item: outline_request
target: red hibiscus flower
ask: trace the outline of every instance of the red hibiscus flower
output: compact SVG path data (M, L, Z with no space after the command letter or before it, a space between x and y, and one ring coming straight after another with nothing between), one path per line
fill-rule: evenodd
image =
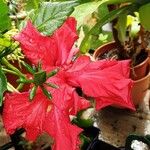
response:
M40 61L42 65L42 70L46 71L47 73L55 69L59 69L58 73L54 76L47 79L46 83L54 83L59 87L55 89L46 86L46 89L52 93L52 99L50 100L44 95L41 89L38 89L35 97L31 103L29 100L29 92L8 94L6 95L5 100L3 116L4 124L7 132L11 134L18 128L25 128L28 140L35 140L38 135L44 132L46 132L54 138L53 150L75 150L79 149L79 140L78 135L82 130L76 126L72 125L70 122L69 115L76 115L77 112L90 106L90 102L84 98L79 96L76 91L76 88L81 88L84 94L88 97L93 97L96 101L96 109L100 109L109 105L114 105L129 108L134 110L130 95L131 93L132 82L129 78L129 61L111 61L105 60L94 62L92 62L88 56L81 56L75 59L75 54L79 51L73 47L74 43L77 39L76 30L76 22L74 18L68 18L64 24L60 28L56 30L52 36L47 37L40 34L30 21L27 24L26 28L14 38L19 41L24 54L34 65L38 65Z

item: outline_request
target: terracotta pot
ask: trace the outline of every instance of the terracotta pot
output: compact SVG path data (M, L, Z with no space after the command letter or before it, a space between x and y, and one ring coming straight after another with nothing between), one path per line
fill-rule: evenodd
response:
M132 98L134 105L136 105L140 104L143 100L149 87L150 83L150 73L148 73L145 77L138 80L133 81L134 85L133 83L132 94Z
M143 62L131 68L130 74L131 78L131 79L136 80L142 79L141 78L146 76L149 70L149 57L147 57ZM100 47L96 50L95 51L93 55L94 58L96 59L102 54L106 52L116 48L117 46L118 45L114 42L109 42L111 43L104 44L104 45Z
M147 57L143 62L137 65L132 68L131 69L130 75L133 80L138 80L146 76L149 71L149 57Z
M149 82L150 77L149 70L150 72L149 61L149 57L147 57L143 62L136 66L131 68L131 72L130 76L134 81L132 82L134 82L132 90L132 99L135 105L138 105L144 98L147 90L149 86L150 80ZM95 60L98 60L98 57L106 52L110 51L111 50L116 48L117 46L118 45L114 42L110 42L110 43L105 44L97 49L94 53L93 56Z

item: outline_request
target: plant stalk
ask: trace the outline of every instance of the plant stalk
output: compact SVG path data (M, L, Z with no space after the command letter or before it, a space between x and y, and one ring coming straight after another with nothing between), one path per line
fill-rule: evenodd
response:
M6 65L8 68L15 72L16 72L17 75L21 77L25 77L23 78L27 77L22 73L15 67L11 64L10 65L9 61L6 60L8 59L2 58L1 63L2 61L2 64Z

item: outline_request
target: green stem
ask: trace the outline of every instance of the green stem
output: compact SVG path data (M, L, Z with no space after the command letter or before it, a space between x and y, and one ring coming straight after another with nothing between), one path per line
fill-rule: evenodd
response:
M17 82L24 83L33 83L35 81L31 79L21 78L22 79L18 79Z
M17 73L11 70L4 68L1 69L4 71L4 72L16 75L19 75Z
M57 74L59 70L58 68L54 70L47 74L47 78L49 78Z
M20 83L17 88L18 92L19 91L23 88L24 84L25 83Z
M23 78L27 77L22 73L15 67L8 62L5 58L2 58L1 62L5 65L10 69L15 72L16 72L17 75L21 77L25 77Z
M135 0L110 0L106 1L106 4L115 4L128 3L128 2L131 3L135 3L137 1Z
M16 93L20 92L15 88L8 82L7 83L7 87L8 91L13 92L18 92Z

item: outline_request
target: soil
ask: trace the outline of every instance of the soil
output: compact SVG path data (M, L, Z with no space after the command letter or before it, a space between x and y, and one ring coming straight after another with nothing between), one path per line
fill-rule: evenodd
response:
M111 60L121 60L119 57L119 51L116 49L111 49L113 50L109 50L102 54L98 56L98 60L106 59ZM147 58L148 54L148 53L145 52L145 50L141 50L141 52L137 55L135 60L136 60L135 64L133 65L135 66L139 64L145 60Z
M142 50L137 56L136 59L135 66L141 63L142 62L147 58L148 55L149 54L144 51L146 50Z
M119 53L117 49L111 49L113 50L108 50L104 53L98 56L98 60L106 59L111 60L118 60L119 58L119 54L118 56Z

